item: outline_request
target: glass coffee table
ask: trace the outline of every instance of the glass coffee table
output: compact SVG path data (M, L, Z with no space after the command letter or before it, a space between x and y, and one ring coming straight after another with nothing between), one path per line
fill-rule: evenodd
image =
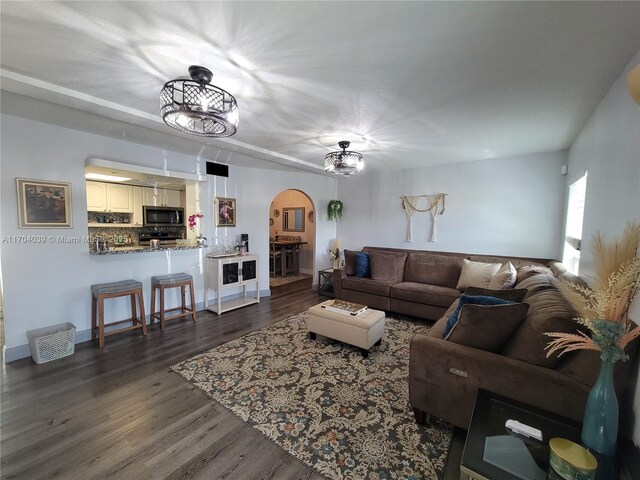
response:
M549 467L549 439L556 437L564 438L580 444L581 427L578 423L551 413L524 404L485 390L480 389L477 395L472 418L468 431L460 467L462 480L472 479L477 480L563 480ZM541 430L543 437L542 441L518 435L505 427L505 423L512 419ZM595 480L608 480L617 478L615 470L615 461L592 452L598 461L599 467Z

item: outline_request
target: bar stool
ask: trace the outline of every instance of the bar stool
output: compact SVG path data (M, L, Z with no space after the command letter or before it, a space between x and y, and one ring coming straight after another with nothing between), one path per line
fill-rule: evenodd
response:
M193 279L191 275L184 273L171 274L151 277L152 288L151 293L151 310L150 321L152 325L158 317L162 331L166 321L191 315L194 323L196 321L195 302ZM181 287L181 306L166 310L164 304L165 289L170 288L176 288ZM189 286L190 292L190 309L186 307L186 287ZM160 307L159 311L156 311L156 290L159 289ZM167 313L179 310L181 313L168 317L164 316Z
M141 328L143 335L147 336L146 323L142 286L141 282L134 280L126 280L122 281L91 285L92 299L92 340L99 336L99 349L104 348L105 337L114 334ZM105 324L104 317L104 300L112 298L122 297L125 296L131 296L131 308L132 314L131 318ZM124 323L131 322L131 326L105 332L105 327ZM136 295L138 296L139 314L139 318L136 306Z
M280 248L272 243L270 243L269 259L270 263L269 265L270 271L270 275L275 278L278 272L282 273L282 256Z

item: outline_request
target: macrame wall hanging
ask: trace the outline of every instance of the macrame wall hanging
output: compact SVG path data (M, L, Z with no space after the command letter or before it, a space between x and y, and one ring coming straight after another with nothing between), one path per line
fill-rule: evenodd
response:
M415 212L429 212L432 219L432 227L429 242L437 242L437 231L436 227L437 223L437 216L442 215L445 210L445 199L447 194L443 193L437 193L439 194L411 196L401 196L402 206L407 216L408 221L407 242L413 242L412 233L412 218ZM425 208L419 208L420 199L426 198L428 203Z

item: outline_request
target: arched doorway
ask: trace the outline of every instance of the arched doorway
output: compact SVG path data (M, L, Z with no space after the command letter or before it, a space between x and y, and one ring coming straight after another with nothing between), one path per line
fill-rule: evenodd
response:
M270 288L276 288L286 285L296 284L302 288L307 285L311 288L314 271L316 224L316 210L313 202L307 194L299 190L290 189L279 192L272 200L269 211L269 218L270 256L269 260L270 278Z

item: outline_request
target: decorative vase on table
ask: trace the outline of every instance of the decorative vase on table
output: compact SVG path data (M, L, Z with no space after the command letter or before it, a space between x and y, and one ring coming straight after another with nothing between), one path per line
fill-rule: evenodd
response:
M615 362L629 360L629 356L625 351L625 347L640 336L640 326L631 319L629 314L632 301L640 301L640 224L628 224L621 238L608 242L599 231L594 236L592 242L595 275L590 285L583 285L579 282L561 281L559 287L576 311L576 322L587 329L589 334L581 330L575 333L563 332L546 332L545 334L553 339L547 346L547 355L571 352L577 350L591 350L600 352L601 365L599 375L587 399L581 438L586 447L606 456L615 456L618 427L618 405L613 382L613 371Z
M618 428L618 404L613 381L613 371L614 361L610 359L602 359L599 375L588 397L585 411L581 436L582 442L590 449L607 456L615 456Z
M198 235L196 238L197 246L204 246L207 239L203 236L202 235Z

